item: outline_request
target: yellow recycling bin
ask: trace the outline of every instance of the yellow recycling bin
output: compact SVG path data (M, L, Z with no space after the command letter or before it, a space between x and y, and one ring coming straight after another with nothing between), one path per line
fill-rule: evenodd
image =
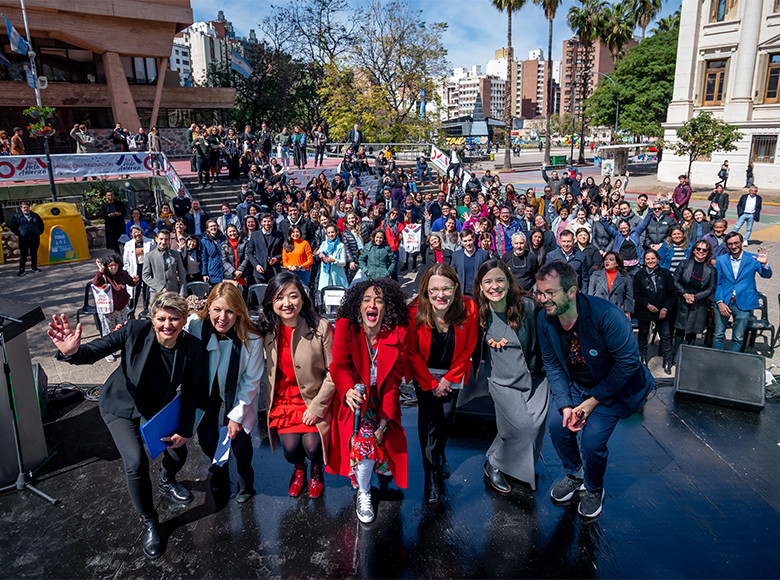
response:
M38 265L44 265L89 260L90 256L87 237L84 223L76 205L68 203L51 202L38 205L32 208L41 218L44 224L44 232L41 237L38 253Z

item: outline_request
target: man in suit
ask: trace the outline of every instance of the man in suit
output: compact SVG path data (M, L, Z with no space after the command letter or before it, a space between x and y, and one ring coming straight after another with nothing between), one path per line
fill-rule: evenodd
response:
M470 296L472 295L474 279L480 266L490 258L488 252L481 248L476 247L475 235L473 231L469 229L465 229L460 232L460 237L462 248L453 252L451 264L456 271L461 282L463 294Z
M729 253L718 257L715 263L718 279L715 295L717 310L714 317L715 327L712 345L714 349L723 349L726 328L729 320L733 315L732 341L730 351L740 352L749 316L753 310L760 307L755 280L756 272L763 278L771 278L772 271L768 263L768 249L761 247L756 255L742 251L743 236L735 231L726 235L725 244Z
M523 213L518 223L519 227L519 231L525 234L527 238L530 238L531 232L533 229L533 223L535 215L535 208L530 203L524 207Z
M362 143L363 139L363 134L360 130L360 125L355 122L353 129L349 133L347 140L350 142L353 153L357 153Z
M746 224L746 231L743 245L747 247L752 231L753 223L759 221L762 207L762 197L757 194L757 187L753 184L749 189L748 194L743 194L740 199L737 205L737 210L738 218L734 228L734 232L739 232L743 224Z
M574 243L574 234L569 230L565 230L559 236L560 242L560 246L556 249L548 253L545 261L548 263L557 260L568 264L573 267L577 274L578 287L583 293L587 293L589 278L590 265L584 253L579 250Z
M171 201L172 208L177 218L182 218L186 220L187 215L191 209L192 205L192 201L187 196L184 188L180 188L175 198Z
M543 361L552 394L552 402L547 423L553 444L567 474L551 489L551 498L558 503L569 502L577 492L583 492L577 511L585 518L595 518L601 513L605 494L603 484L608 454L607 443L619 419L627 418L642 407L654 385L653 378L646 366L640 364L638 348L630 321L621 310L606 300L581 294L577 289L577 276L572 266L554 260L544 265L536 274L536 296L545 310L537 315L537 328ZM582 430L581 452L576 436Z
M186 296L186 272L181 253L170 249L170 233L164 229L160 229L155 239L157 247L151 250L145 255L142 273L142 280L150 288L150 301L153 302L158 293L168 291L177 292L183 296Z
M261 214L261 229L252 233L247 246L247 254L252 265L256 272L255 277L260 283L268 283L272 277L281 271L281 264L283 240L281 235L274 228L273 218L268 214Z
M208 215L205 211L201 209L199 200L193 198L190 212L186 215L187 229L188 233L199 238L206 232L206 222L209 220Z
M105 231L106 247L117 253L121 252L119 243L119 239L125 232L125 227L124 216L126 212L125 206L120 200L116 199L112 190L105 193L105 201L101 204L100 216L104 221Z
M37 254L40 241L40 237L44 231L44 225L42 220L38 214L31 211L29 202L23 201L20 205L20 212L14 215L11 220L10 229L17 236L20 250L20 257L19 268L17 276L24 276L28 254L31 260L31 272L40 272L37 266Z

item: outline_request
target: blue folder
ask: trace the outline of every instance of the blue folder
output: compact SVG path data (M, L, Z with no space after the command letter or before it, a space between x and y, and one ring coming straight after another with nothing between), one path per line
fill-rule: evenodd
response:
M159 456L167 447L166 442L161 441L161 438L167 437L176 432L180 425L179 420L180 411L181 407L180 394L177 394L175 398L155 415L140 427L141 433L150 455L153 459Z

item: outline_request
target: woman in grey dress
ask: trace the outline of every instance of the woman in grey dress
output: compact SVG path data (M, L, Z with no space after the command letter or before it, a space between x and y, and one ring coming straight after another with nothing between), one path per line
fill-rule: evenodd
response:
M485 474L493 488L502 493L510 493L511 487L505 475L526 483L535 490L535 466L541 451L548 408L550 391L544 374L536 331L535 316L536 303L529 293L518 286L506 264L497 259L490 259L481 265L475 278L473 296L477 304L481 328L485 332L486 364L489 390L495 406L497 435L486 454Z

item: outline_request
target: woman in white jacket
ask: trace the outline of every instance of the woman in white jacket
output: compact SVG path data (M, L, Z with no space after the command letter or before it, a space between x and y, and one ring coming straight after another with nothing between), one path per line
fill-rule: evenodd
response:
M227 435L231 440L231 455L235 456L238 478L237 503L244 503L254 495L254 473L251 465L253 452L250 434L257 420L258 397L265 364L262 338L257 328L250 318L240 291L233 283L221 282L212 289L203 308L188 320L186 330L202 340L204 351L204 357L208 362L209 399L205 405L206 411L197 429L200 445L205 454L212 459L224 434L220 434L220 427L227 427ZM219 466L212 465L211 489L216 494L230 492L228 463Z

